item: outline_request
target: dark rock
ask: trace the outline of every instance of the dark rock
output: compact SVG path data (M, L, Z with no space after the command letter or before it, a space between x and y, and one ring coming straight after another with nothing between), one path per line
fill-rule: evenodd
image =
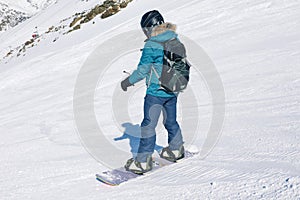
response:
M32 44L34 41L33 39L30 40L25 42L25 46Z
M74 20L70 23L69 27L73 27L77 22L83 18L83 16L81 16L74 18Z

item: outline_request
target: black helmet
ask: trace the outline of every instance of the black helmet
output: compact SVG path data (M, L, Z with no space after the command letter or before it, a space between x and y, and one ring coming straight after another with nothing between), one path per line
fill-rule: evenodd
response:
M164 23L164 20L162 16L157 10L152 10L154 11L150 11L144 14L142 18L140 23L143 30L147 37L149 38L151 34L153 27L154 27L163 23Z

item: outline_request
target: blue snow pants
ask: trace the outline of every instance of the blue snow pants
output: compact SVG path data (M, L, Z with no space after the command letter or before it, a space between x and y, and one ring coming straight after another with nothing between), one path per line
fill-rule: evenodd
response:
M168 132L168 142L170 150L177 150L183 143L183 139L180 127L176 119L177 115L176 116L177 110L177 96L169 97L158 97L147 94L144 100L144 118L141 124L141 135L139 147L137 156L135 159L140 162L146 162L148 156L152 155L154 151L156 140L156 134L155 129L157 125L161 112L163 112L163 120L164 126Z

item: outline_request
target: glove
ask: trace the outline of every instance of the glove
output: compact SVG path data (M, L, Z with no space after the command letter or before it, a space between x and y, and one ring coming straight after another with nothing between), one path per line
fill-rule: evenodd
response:
M121 82L121 87L123 91L127 91L127 87L134 85L129 82L129 77L128 77Z

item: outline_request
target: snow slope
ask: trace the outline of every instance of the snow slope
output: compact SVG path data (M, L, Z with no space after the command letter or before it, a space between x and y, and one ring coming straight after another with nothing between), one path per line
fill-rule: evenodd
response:
M157 0L136 0L119 13L105 20L95 19L95 23L85 24L81 30L66 34L59 32L44 35L40 43L21 56L0 61L0 148L1 170L0 189L1 199L149 199L300 199L300 113L300 73L299 69L300 57L300 47L299 1L260 0L250 1L224 0L201 1L175 0L170 3ZM170 166L117 187L108 187L96 181L93 175L108 168L98 162L83 148L76 130L73 112L73 99L74 87L78 73L88 56L100 45L114 36L129 30L138 29L141 15L150 9L159 9L167 20L177 24L179 33L192 39L204 49L214 62L224 85L226 97L226 115L221 138L212 152L206 159L194 158L185 162ZM1 35L0 42L1 58L10 47L16 47L27 40L36 26L40 27L40 32L44 33L50 26L68 25L73 14L90 8L98 2L94 0L88 2L63 0L52 6L25 22ZM121 136L122 132L115 133L115 125L102 110L110 106L110 97L109 88L115 88L123 77L122 69L133 70L138 62L139 52L134 52L114 62L106 77L112 81L102 85L98 85L95 100L96 114L99 121L106 122L108 130L117 137ZM199 137L193 143L201 148L211 117L211 100L206 87L200 87L198 96L199 104L194 106L200 113ZM141 119L141 105L144 92L141 88L135 95L136 100L131 100L133 123L139 123ZM203 84L204 80L194 75L190 86L197 92L197 86Z

